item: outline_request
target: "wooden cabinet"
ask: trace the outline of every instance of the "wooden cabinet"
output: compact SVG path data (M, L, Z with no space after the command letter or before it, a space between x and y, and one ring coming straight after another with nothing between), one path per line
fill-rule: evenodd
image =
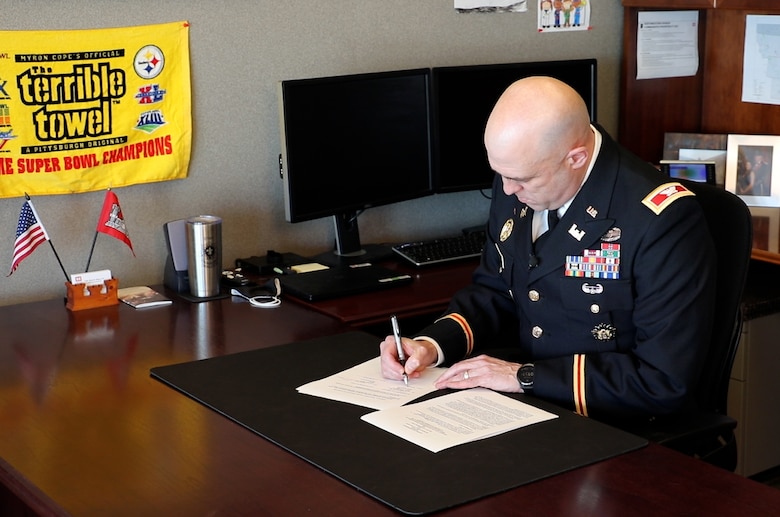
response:
M623 7L661 8L676 9L678 10L685 9L715 8L717 0L623 0Z
M733 134L780 134L780 106L742 102L742 68L746 18L748 14L780 14L780 3L772 0L624 0L624 28L619 119L619 141L642 158L656 164L662 157L664 132L718 133ZM670 10L699 9L699 69L696 76L637 80L636 42L638 13L645 10Z
M741 102L745 29L747 16L759 14L780 15L780 3L775 0L623 0L624 12L623 52L621 72L618 139L623 145L648 162L658 163L663 154L664 134L668 132L720 134L780 135L780 105L773 105ZM678 10L696 9L699 13L699 69L695 76L636 80L638 13L645 10ZM753 254L754 259L780 264L780 254L756 249Z
M729 385L728 403L729 415L738 421L736 432L738 455L737 473L749 476L780 465L780 413L778 409L777 398L779 381L777 369L780 364L780 347L776 339L777 331L780 326L780 312L745 322L742 336L733 368Z
M626 7L656 8L673 9L679 10L686 9L777 9L776 0L623 0L622 5Z

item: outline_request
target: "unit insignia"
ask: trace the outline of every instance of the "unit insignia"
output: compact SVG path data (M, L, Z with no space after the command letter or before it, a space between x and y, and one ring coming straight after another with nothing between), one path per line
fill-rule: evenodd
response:
M613 325L605 323L599 323L591 332L595 339L602 341L608 341L614 339L616 335L616 329Z
M499 237L501 242L506 241L512 233L514 222L510 217L504 224L501 230Z

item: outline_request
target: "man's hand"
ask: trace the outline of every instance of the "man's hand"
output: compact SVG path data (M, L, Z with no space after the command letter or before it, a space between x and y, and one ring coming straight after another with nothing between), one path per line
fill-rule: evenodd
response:
M485 355L481 355L458 362L452 366L436 380L435 387L439 389L448 388L461 389L477 387L483 387L502 392L522 392L517 376L520 364L501 360Z
M435 347L429 342L422 340L415 340L408 338L402 338L402 345L407 358L404 366L401 365L398 359L397 349L395 340L393 336L389 335L380 344L380 351L382 374L385 378L402 380L403 373L406 372L410 380L419 377L421 371L437 361L438 355Z

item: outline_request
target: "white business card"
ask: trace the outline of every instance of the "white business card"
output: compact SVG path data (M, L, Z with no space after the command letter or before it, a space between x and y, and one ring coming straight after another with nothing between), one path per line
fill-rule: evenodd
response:
M72 284L74 285L78 284L95 285L103 284L106 280L110 280L112 277L110 270L101 270L97 271L87 272L70 275Z

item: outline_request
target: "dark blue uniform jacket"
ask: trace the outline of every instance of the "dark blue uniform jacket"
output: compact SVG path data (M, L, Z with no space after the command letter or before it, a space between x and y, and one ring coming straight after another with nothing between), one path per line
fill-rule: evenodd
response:
M619 146L600 127L603 143L591 174L544 245L535 251L532 242L533 210L502 190L501 178L497 175L493 188L486 247L472 284L455 295L445 316L420 333L441 345L447 365L481 352L536 366L533 395L549 400L588 416L653 416L683 411L692 401L692 393L709 342L712 317L715 258L705 219L693 194Z

